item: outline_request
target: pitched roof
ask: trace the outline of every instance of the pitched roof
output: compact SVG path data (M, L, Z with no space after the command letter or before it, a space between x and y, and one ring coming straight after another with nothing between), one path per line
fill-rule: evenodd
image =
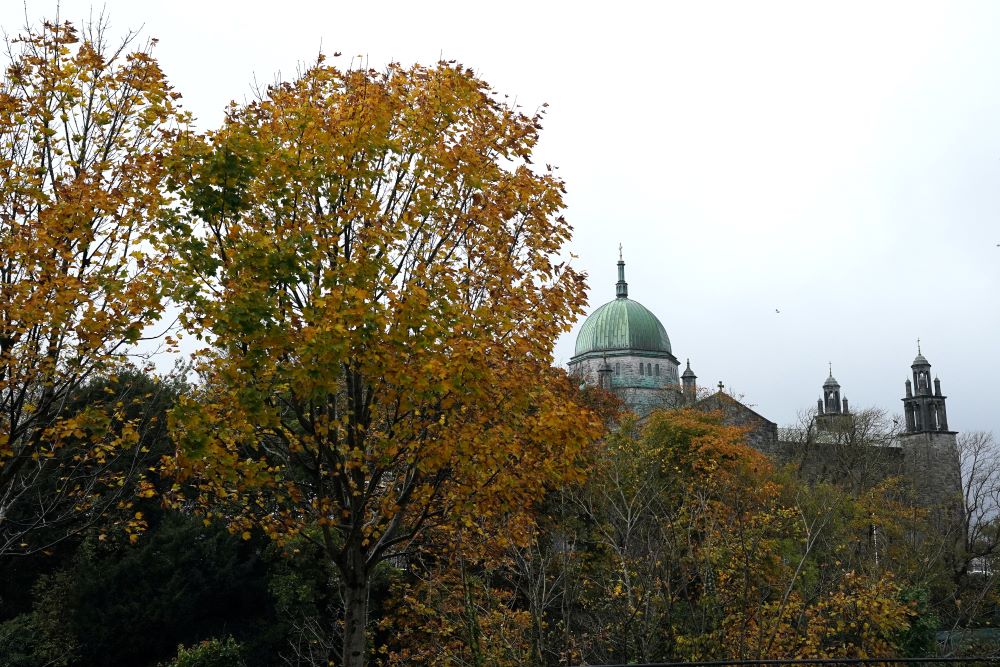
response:
M743 412L749 413L758 419L777 427L776 423L772 422L754 410L730 395L720 390L713 394L697 401L693 405L694 408L707 410L720 409L724 411L729 407L734 407Z

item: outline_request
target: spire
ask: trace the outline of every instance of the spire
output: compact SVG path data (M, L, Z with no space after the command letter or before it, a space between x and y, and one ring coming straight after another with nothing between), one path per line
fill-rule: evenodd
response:
M922 355L921 341L917 338L918 353L911 366L912 372L912 382L908 379L905 383L905 395L903 399L907 434L940 431L949 432L946 409L946 396L943 395L939 378L931 379L931 363Z
M824 388L831 387L835 387L839 388L839 384L832 374L832 362L828 362L828 377L824 384Z
M818 403L820 415L838 415L846 413L845 406L841 398L841 388L839 384L832 374L832 362L828 362L828 377L823 385L823 397ZM826 426L830 426L827 422Z
M625 280L624 271L625 264L622 257L622 249L620 243L619 250L620 257L617 264L618 268L618 281L616 285L616 294L617 298L628 298L628 286Z

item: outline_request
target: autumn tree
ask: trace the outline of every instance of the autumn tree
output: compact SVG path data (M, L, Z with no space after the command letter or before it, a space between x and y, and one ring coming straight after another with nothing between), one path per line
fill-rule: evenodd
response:
M172 423L179 450L174 465L179 481L193 480L199 492L185 500L241 532L258 527L280 542L293 534L312 541L335 569L343 605L340 663L365 664L369 585L377 564L405 554L429 529L471 525L476 517L514 514L533 504L548 485L577 475L574 463L582 444L599 429L599 421L574 401L563 373L552 368L552 343L580 314L584 303L583 278L558 259L571 230L561 214L563 185L553 173L530 165L542 115L525 115L500 100L472 71L454 64L343 71L319 62L293 81L272 86L257 101L230 108L223 128L188 142L175 179L187 212L176 222L172 239L180 258L176 272L185 328L209 344L199 360L203 388L174 411Z
M101 20L80 30L68 23L46 23L7 43L8 66L0 88L0 555L41 550L113 507L120 500L122 467L112 464L136 451L137 429L122 419L116 404L71 409L70 396L92 377L112 375L126 365L129 348L159 316L163 278L161 257L154 248L156 220L168 201L163 189L164 161L181 118L174 94L151 53L153 42L139 43L134 34L112 44Z
M570 482L548 492L537 506L518 513L478 516L456 529L430 530L423 541L436 547L432 550L419 549L406 568L407 586L396 586L391 613L379 623L384 633L392 638L386 644L389 665L460 665L573 663L579 656L563 648L574 644L559 633L549 622L560 615L555 609L573 598L573 581L583 574L572 565L577 535L567 527L572 523L571 490L578 485ZM608 427L613 429L624 415L622 401L611 392L596 386L575 386L580 380L570 377L572 400L587 406ZM593 441L577 464L589 474L594 472L593 463L607 449L604 441Z
M914 610L904 597L900 580L865 553L858 554L858 527L866 538L873 504L827 484L805 485L746 444L746 432L723 424L721 414L679 410L654 412L639 422L626 420L603 441L585 483L565 486L549 508L549 517L530 548L516 549L510 563L492 574L495 582L510 579L531 624L532 657L537 664L654 662L683 660L852 657L896 655L910 628ZM890 514L896 506L888 505L878 511Z

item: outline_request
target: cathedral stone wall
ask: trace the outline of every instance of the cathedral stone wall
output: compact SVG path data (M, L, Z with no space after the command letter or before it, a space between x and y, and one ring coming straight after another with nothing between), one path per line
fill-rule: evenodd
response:
M676 387L671 386L658 389L635 387L627 387L619 389L615 392L638 416L642 417L657 409L679 407L683 402L682 394Z
M905 461L904 473L907 478L913 480L918 499L925 506L942 506L952 513L962 511L962 486L959 454L955 432L920 432L905 434L899 438Z
M677 361L668 355L653 353L645 354L635 351L624 353L594 354L575 360L569 368L581 381L593 386L600 385L598 371L606 363L611 369L611 389L638 415L643 416L658 408L675 407L682 403L679 382Z
M606 362L612 368L611 381L612 389L626 388L661 389L679 386L678 364L674 359L665 355L652 353L647 355L637 352L622 353L610 352L603 355L593 354L570 363L570 371L578 376L589 385L599 385L598 370ZM638 367L643 364L642 373Z
M782 440L777 443L772 457L779 465L791 465L799 478L811 483L832 483L857 493L870 489L890 477L905 475L905 453L902 447L891 445L860 444L826 439L821 432L818 439L797 440Z
M762 450L780 465L791 465L799 478L811 483L823 482L832 483L856 493L865 492L891 477L900 477L911 490L917 504L954 517L962 512L962 492L959 456L954 433L920 433L904 434L887 444L859 443L837 438L837 434L823 431L796 434L783 431L782 436L769 450Z

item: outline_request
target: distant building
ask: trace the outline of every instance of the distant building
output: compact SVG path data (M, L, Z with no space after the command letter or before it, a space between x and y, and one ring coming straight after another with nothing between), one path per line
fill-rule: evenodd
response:
M921 504L961 512L961 479L955 431L949 429L945 397L938 379L931 380L930 364L920 351L911 366L913 380L906 380L903 402L905 425L882 441L859 433L868 426L858 422L866 417L853 414L832 371L824 383L812 422L800 428L779 429L777 425L719 388L709 396L698 397L697 379L688 360L682 375L667 333L659 319L640 303L629 298L623 259L619 259L615 299L599 307L586 319L579 333L569 369L584 385L601 386L617 394L629 408L643 418L653 410L685 406L721 412L726 423L747 428L747 443L781 464L795 464L803 478L839 482L860 491L889 476L899 475L909 480Z
M585 321L578 335L574 355L569 364L571 371L580 377L583 382L613 390L632 410L644 415L656 408L680 405L683 401L678 374L678 361L672 352L670 340L664 327L655 315L638 302L628 298L628 287L624 275L624 260L618 261L618 279L615 299L597 308Z

